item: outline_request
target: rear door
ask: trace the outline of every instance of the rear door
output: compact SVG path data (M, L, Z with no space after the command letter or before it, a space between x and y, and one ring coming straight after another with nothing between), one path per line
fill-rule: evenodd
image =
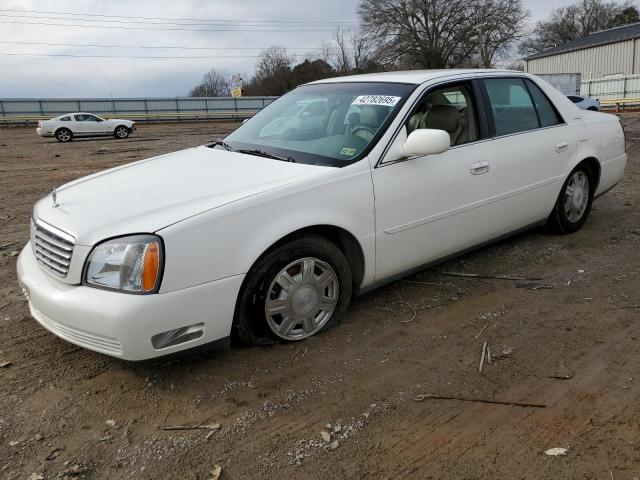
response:
M498 154L494 160L496 188L494 228L501 233L507 233L546 219L555 204L557 193L564 179L564 169L576 150L575 136L552 103L538 86L526 77L498 77L483 79L485 103L491 126L494 148Z

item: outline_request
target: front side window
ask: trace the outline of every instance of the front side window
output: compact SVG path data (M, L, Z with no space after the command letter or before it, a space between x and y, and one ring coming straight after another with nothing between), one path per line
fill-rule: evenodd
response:
M79 115L75 115L75 120L78 121L84 121L99 122L103 120L93 115L87 114L77 114Z
M437 89L429 92L409 118L406 125L408 134L417 129L435 129L444 130L449 133L452 147L479 140L478 124L476 111L471 90L466 84L461 84Z
M518 78L484 79L485 87L488 95L494 122L496 136L506 135L535 129L540 127L536 110L523 80Z
M224 140L231 150L266 157L278 157L294 162L341 167L358 160L365 155L383 133L415 86L401 83L361 82L336 82L301 86L271 103Z

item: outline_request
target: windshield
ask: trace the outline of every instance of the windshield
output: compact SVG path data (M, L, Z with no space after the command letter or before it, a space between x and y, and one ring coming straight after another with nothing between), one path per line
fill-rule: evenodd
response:
M332 83L308 85L297 88L267 106L226 138L225 142L231 150L254 154L273 159L274 157L302 163L343 167L362 158L375 143L415 86L406 84L391 83Z

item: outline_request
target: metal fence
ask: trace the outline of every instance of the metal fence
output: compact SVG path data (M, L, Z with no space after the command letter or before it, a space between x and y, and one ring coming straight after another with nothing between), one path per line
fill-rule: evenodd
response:
M0 125L35 123L39 120L48 119L63 114L77 112L86 112L109 118L122 117L137 121L155 121L206 120L216 119L223 120L236 120L250 117L273 101L276 97L172 97L166 98L46 98L37 99L29 98L0 99Z
M623 76L606 78L589 80L583 80L581 83L581 94L590 96L601 100L639 99L640 95L640 75L632 75L628 76Z

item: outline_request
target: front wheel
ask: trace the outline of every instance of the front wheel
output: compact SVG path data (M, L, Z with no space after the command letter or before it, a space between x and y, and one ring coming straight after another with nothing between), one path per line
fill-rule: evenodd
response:
M128 137L130 133L130 129L126 126L121 125L117 127L116 127L114 131L114 136L117 138L123 139Z
M595 187L591 170L585 165L580 165L573 170L564 184L560 193L553 211L549 219L550 226L556 231L563 234L572 233L580 229L585 223L591 208Z
M239 296L234 321L234 334L242 343L249 344L263 343L269 337L287 341L303 340L337 324L349 305L352 289L352 279L350 267L343 253L335 244L317 235L307 235L294 239L275 248L261 257L248 273Z

